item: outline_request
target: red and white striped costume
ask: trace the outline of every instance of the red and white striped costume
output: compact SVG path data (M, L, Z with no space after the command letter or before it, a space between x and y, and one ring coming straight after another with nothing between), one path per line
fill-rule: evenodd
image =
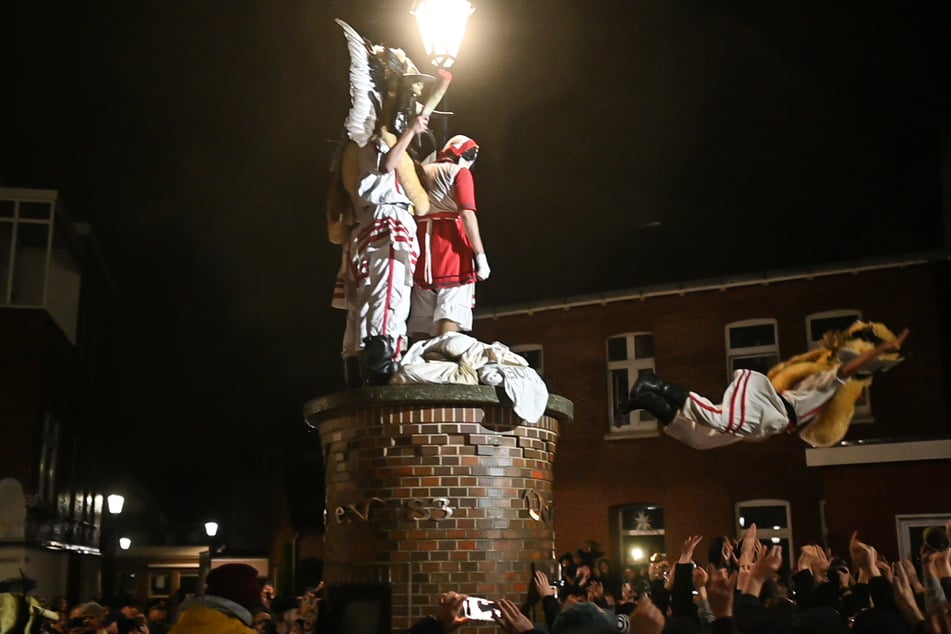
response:
M388 149L382 143L379 149L372 141L359 150L360 179L356 190L362 204L356 211L356 227L352 230L350 241L344 248L344 255L335 293L335 305L343 298L348 308L348 326L344 342L344 357L359 352L353 349L365 337L380 335L391 336L399 354L400 342L405 338L414 268L419 254L411 202L400 186L395 172L380 172L380 161Z
M472 310L475 299L474 285L478 278L474 262L474 252L466 232L460 213L464 210L476 211L474 183L470 169L449 161L443 161L424 165L431 207L430 214L416 218L420 255L414 276L413 305L410 326L411 332L428 332L433 335L435 322L446 319L456 322L464 332L472 329Z
M666 433L697 449L706 449L742 441L757 441L807 425L813 421L821 408L836 392L844 382L838 378L838 366L830 370L807 377L780 395L775 389L767 376L755 371L743 369L734 372L733 379L725 391L721 402L716 404L699 394L691 391L684 405L675 418L665 429ZM791 422L785 403L791 406L798 420Z

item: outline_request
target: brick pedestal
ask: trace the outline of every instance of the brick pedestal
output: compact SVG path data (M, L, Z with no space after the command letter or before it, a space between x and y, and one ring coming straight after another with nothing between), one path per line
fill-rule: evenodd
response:
M526 597L533 564L548 572L553 566L552 469L560 422L570 421L574 413L571 401L551 395L545 416L535 425L526 424L515 415L503 394L487 386L417 386L366 388L315 399L305 406L306 421L320 429L326 468L325 580L328 585L328 609L352 622L353 617L372 620L373 597L389 595L392 631L404 630L421 617L433 613L440 593L450 590L487 598L505 597L520 604ZM497 632L497 626L470 624L465 632ZM369 598L360 608L354 602L361 596Z

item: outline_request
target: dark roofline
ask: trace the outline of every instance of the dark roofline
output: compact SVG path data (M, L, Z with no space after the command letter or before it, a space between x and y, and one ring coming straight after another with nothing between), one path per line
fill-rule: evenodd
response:
M951 260L951 248L905 255L855 260L825 265L817 265L739 275L705 278L677 283L644 286L631 289L566 297L478 309L474 315L475 319L493 319L501 317L532 314L552 310L566 310L574 308L666 296L760 285L838 275L855 274L868 271L909 267L935 262Z

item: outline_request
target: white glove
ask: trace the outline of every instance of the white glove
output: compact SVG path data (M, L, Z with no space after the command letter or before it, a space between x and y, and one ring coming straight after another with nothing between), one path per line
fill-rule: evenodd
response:
M487 260L487 257L485 253L475 254L475 262L476 272L478 280L483 281L489 278L491 270Z

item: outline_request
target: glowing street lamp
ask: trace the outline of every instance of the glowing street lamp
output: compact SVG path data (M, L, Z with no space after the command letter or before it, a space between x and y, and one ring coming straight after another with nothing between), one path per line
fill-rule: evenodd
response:
M112 494L107 497L107 506L110 514L116 515L121 514L123 509L125 500L124 496L117 494Z
M118 539L119 547L124 551L129 550L132 544L132 540L127 537L121 537Z
M204 523L204 527L207 537L214 537L218 534L219 525L216 521L209 521Z
M475 10L468 0L416 0L410 12L416 17L426 52L433 64L441 68L449 68L454 62L462 42L468 18Z

